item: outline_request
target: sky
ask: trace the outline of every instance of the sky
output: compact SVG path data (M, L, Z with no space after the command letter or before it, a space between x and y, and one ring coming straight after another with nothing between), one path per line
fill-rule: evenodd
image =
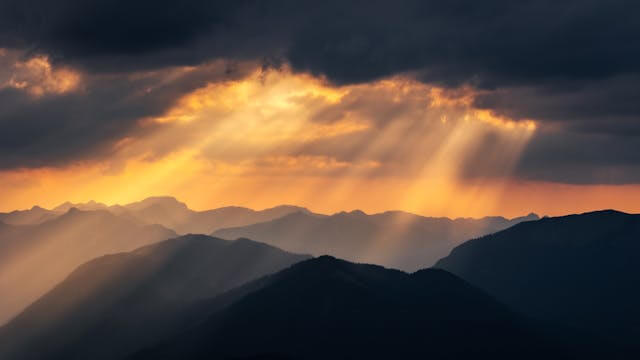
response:
M296 1L79 1L7 0L0 3L0 211L94 200L110 204L131 202L153 195L173 195L196 210L236 204L259 209L286 203L300 205L324 213L355 209L373 212L397 209L433 216L523 215L532 212L556 215L607 208L640 213L640 80L639 4L626 1L351 1L300 2Z

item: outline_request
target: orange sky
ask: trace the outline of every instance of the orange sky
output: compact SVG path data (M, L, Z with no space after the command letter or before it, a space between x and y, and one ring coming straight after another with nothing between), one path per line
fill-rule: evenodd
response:
M0 211L27 208L35 204L52 207L65 201L83 202L91 199L110 204L131 202L153 195L173 195L195 209L206 209L229 205L263 208L285 203L305 206L315 211L326 213L359 208L369 213L397 209L433 216L474 216L494 215L517 216L533 211L542 214L555 215L606 208L640 212L640 185L615 186L571 185L519 181L510 176L524 147L538 129L535 119L517 122L472 108L473 91L465 89L452 93L400 77L355 86L333 87L308 75L293 74L286 69L281 71L256 72L241 80L213 83L182 98L174 108L162 117L141 120L140 127L162 123L162 129L143 136L122 138L113 145L112 156L54 168L5 170L0 173ZM81 86L81 76L70 71L54 73L42 59L33 63L25 62L23 80L6 85L25 88L36 96L46 91L74 91ZM495 176L484 178L465 178L461 173L472 155L477 155L480 138L492 135L499 150L481 155L495 170ZM67 79L60 86L51 86L57 78Z

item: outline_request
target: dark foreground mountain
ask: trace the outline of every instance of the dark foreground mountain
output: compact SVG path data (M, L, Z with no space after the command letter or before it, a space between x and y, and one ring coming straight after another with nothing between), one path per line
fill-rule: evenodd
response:
M614 211L600 211L584 214L542 219L538 221L522 223L504 231L465 243L454 249L449 256L438 262L437 267L453 272L473 284L480 287L520 312L549 322L588 331L615 341L620 341L640 348L640 230L640 215L632 215Z
M177 236L174 232L158 225L146 225L114 215L106 211L81 211L74 208L55 218L36 225L0 225L0 324L4 323L62 280L79 265L96 257L111 253L129 251L138 247Z
M455 276L442 270L429 269L410 274L373 265L360 265L325 256L297 264L274 275L246 285L231 292L249 293L188 331L161 344L136 354L133 359L398 359L524 359L557 358L580 354L584 349L569 349L570 345L559 345L532 328L529 324L484 293Z
M285 268L309 257L288 253L272 247L245 239L231 242L202 235L187 235L125 253L104 256L91 261L78 268L64 281L28 308L0 330L0 358L5 360L50 359L117 359L178 331L206 316L212 307L200 307L193 305L249 281Z
M459 218L454 220L446 218L430 218L402 212L387 212L379 214L368 215L360 211L354 211L349 213L343 212L328 216L321 216L305 213L295 213L267 222L236 228L218 230L212 235L226 239L249 238L273 245L288 251L310 253L317 256L327 254L352 261L379 264L408 271L412 271L433 265L436 261L450 252L453 247L468 239L504 229L522 221L538 219L537 215L531 214L525 217L510 220L500 217L488 217L480 219Z

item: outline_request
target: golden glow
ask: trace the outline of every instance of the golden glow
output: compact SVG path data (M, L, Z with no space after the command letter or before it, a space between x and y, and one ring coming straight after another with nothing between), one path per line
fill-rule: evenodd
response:
M81 75L77 72L65 67L54 68L51 64L48 57L44 56L36 56L25 60L17 60L13 65L12 74L0 87L6 86L24 90L35 96L40 96L49 93L60 94L76 90L79 86L81 82ZM0 57L6 55L7 51L0 52Z
M127 136L113 143L115 155L109 158L57 168L24 169L0 172L0 210L27 208L34 204L51 207L65 201L82 202L91 199L110 204L131 202L152 195L173 195L198 210L233 204L261 209L283 203L297 204L325 213L358 208L370 212L398 209L434 216L483 216L488 214L519 215L532 211L544 214L559 214L609 207L638 212L637 186L579 186L515 182L511 175L521 153L537 129L534 120L516 121L471 107L475 95L471 89L445 90L400 77L355 86L333 87L312 76L284 71L255 72L240 80L211 83L181 98L172 109L162 116L141 122L141 126L153 124L161 129L144 136ZM56 90L36 82L44 91L69 91L80 84L80 78L53 69L41 58L27 67L41 69L48 79L65 78ZM468 176L464 171L479 161L492 168L492 175ZM492 140L489 149L484 142L488 136ZM195 71L194 67L179 71Z
M517 121L512 120L502 116L498 116L494 114L488 110L475 110L474 115L480 120L489 123L495 126L501 127L509 130L519 128L523 128L527 130L532 131L536 129L536 124L534 120L529 119Z

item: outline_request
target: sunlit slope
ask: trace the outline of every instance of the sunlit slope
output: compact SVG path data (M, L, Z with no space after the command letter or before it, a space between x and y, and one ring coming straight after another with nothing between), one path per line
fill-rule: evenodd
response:
M129 251L141 246L176 236L175 232L158 225L148 225L115 215L106 211L83 211L72 209L60 216L37 225L14 226L8 225L0 227L0 295L0 324L5 322L62 280L77 266L95 257L117 252Z
M131 252L103 256L80 266L64 281L28 308L0 331L0 359L115 359L142 348L197 322L213 310L208 307L198 307L198 303L251 280L280 270L309 257L285 252L267 245L244 239L233 242L201 235L187 235L144 247Z

